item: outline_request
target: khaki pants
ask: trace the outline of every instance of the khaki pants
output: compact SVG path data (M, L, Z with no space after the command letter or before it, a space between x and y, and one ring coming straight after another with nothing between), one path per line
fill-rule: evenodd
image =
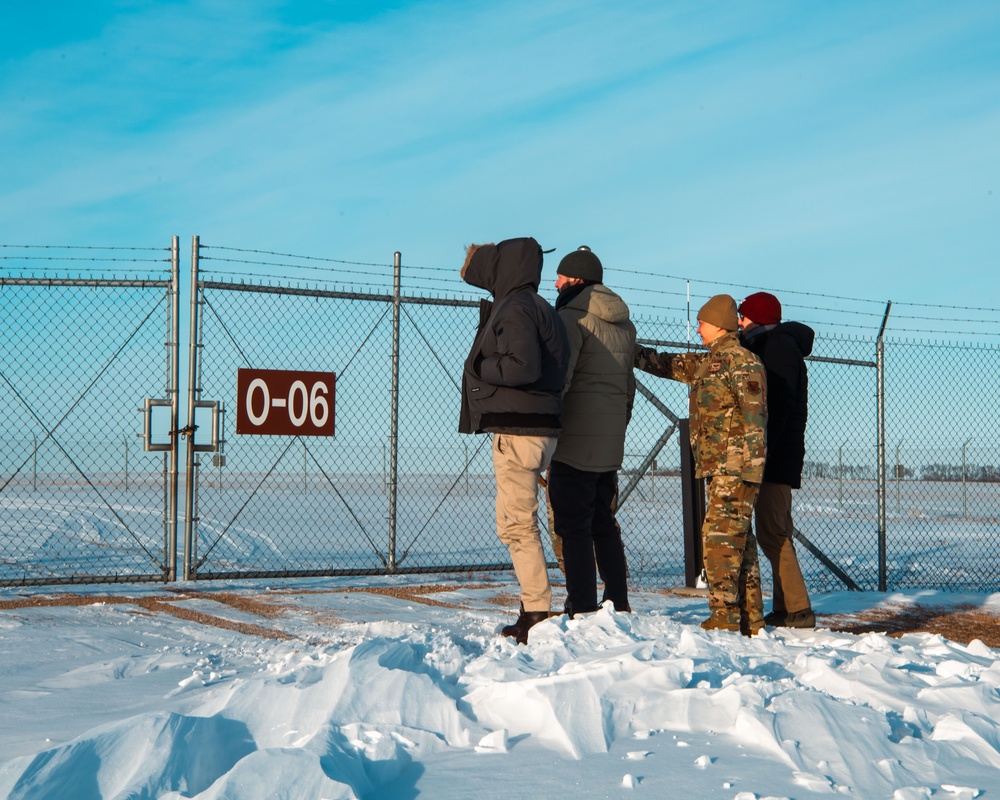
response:
M549 611L552 593L537 520L539 477L548 466L557 444L557 437L494 434L492 452L497 489L496 502L496 524L499 538L508 547L515 572L521 588L521 601L525 611Z
M791 512L792 500L792 488L787 485L764 482L761 486L755 510L756 533L760 548L771 565L773 582L773 597L772 606L775 611L795 612L808 609L811 605L797 558L793 538L794 526Z

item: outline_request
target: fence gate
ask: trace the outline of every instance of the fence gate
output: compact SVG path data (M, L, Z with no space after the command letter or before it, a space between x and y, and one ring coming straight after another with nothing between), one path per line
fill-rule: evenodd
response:
M92 248L30 248L6 258L8 270L0 282L0 517L0 585L56 584L174 579L175 575L177 484L177 407L178 243L175 236L171 248L108 248L123 252L95 254ZM109 270L109 261L156 265L128 268L156 274L149 278L80 278L79 273ZM38 271L41 261L48 262L41 270L69 270L77 277L17 277L16 271Z
M386 537L389 501L384 468L390 429L387 400L392 390L386 354L392 351L393 310L392 297L246 284L241 281L201 280L198 262L214 251L193 238L191 293L191 353L189 363L189 397L184 566L185 579L380 573L389 570L392 561ZM309 387L261 388L254 391L254 417L300 418L328 403L337 436L236 435L238 370L333 371L337 383L318 395ZM337 394L363 400L338 407Z

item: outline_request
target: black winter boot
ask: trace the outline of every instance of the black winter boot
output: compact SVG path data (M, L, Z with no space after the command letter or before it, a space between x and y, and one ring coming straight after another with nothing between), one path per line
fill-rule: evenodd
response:
M765 615L764 620L766 625L772 627L779 627L783 626L787 613L785 610L775 609Z
M528 638L528 630L539 622L543 621L549 617L549 611L539 611L531 612L525 611L522 604L520 607L520 612L518 617L514 624L503 627L500 633L506 637L514 638L518 644L527 644Z
M564 613L571 619L580 614L594 613L599 610L597 606L584 608L576 608L568 598L564 606Z

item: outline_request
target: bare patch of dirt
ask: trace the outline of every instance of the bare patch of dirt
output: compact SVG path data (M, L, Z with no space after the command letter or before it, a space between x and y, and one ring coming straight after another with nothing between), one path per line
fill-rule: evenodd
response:
M248 596L233 592L211 592L171 590L169 595L128 597L109 594L93 595L64 594L31 596L19 599L0 600L0 611L24 608L60 607L77 607L97 605L132 605L137 613L165 613L195 623L234 631L261 638L284 640L299 638L267 625L235 621L176 605L182 600L198 600L216 602L264 620L274 620L291 613L308 614L319 624L335 628L345 622L331 612L283 602L281 598L296 594L365 593L387 596L425 605L458 609L468 606L434 599L433 595L455 590L453 586L419 585L383 587L354 587L342 589L297 591L293 589L270 590L266 595ZM935 606L918 606L895 604L853 615L822 616L818 623L835 631L858 634L881 632L893 637L916 632L939 634L950 640L966 644L977 638L991 648L1000 648L1000 614L971 605ZM515 593L502 591L485 599L491 605L516 609L520 598ZM462 585L462 590L495 588L492 583Z
M151 613L164 613L202 625L230 630L257 637L281 640L299 638L278 630L260 625L235 621L188 609L174 605L177 601L195 598L215 600L255 615L259 613L257 607L267 605L231 594L223 593L225 600L213 593L184 593L173 598L147 596L125 597L110 595L76 595L64 594L53 596L39 596L15 600L0 601L0 610L40 607L77 607L97 605L132 605ZM266 617L274 617L282 612L269 605ZM242 608L236 603L240 600L247 600L246 607Z
M0 610L8 610L32 607L49 607L84 606L106 604L135 604L135 599L108 595L68 595L44 596L36 596L15 600L0 600Z
M859 634L873 632L884 632L894 638L907 633L923 632L941 635L950 640L966 644L977 638L991 648L1000 648L1000 616L972 605L940 606L906 606L893 604L888 606L848 617L824 617L821 624L837 631Z
M389 596L426 605L459 609L468 607L467 605L457 604L436 600L428 596L433 594L454 591L454 587L449 586L420 585L416 586L364 587L339 589L331 591L342 593L368 593ZM491 588L489 584L462 585L462 590L471 590Z
M235 621L172 605L173 601L165 602L159 599L151 598L139 598L136 602L140 607L152 611L161 611L182 619L202 625L212 626L238 632L245 635L278 640L286 640L300 638L281 631L255 624Z
M296 594L361 593L379 594L425 605L459 609L467 606L433 599L430 595L453 591L455 587L435 585L387 587L352 587L344 589L297 591L293 589L272 590L266 595L249 596L233 592L207 592L168 588L169 595L129 597L110 595L88 595L66 594L27 597L15 600L0 600L0 611L36 607L76 607L98 605L131 605L143 610L135 613L165 613L198 624L230 630L257 637L284 640L299 638L276 629L253 623L238 622L176 605L184 600L199 600L219 603L244 613L266 619L276 619L290 612L309 614L316 623L332 627L343 624L344 620L327 611L305 608L282 602L278 598ZM491 583L462 585L462 590L492 588Z
M198 592L171 590L176 592L176 600L196 599L217 602L244 612L267 618L275 618L280 616L288 609L286 605L273 603L268 601L231 592Z
M506 607L517 608L520 601L519 595L507 592L501 592L486 600L491 604Z

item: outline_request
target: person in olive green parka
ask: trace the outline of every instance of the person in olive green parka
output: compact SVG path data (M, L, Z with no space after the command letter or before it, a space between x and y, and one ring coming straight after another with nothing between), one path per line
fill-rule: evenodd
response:
M603 263L589 248L582 247L563 258L558 266L556 288L560 291L555 307L566 327L570 354L563 394L562 430L548 473L548 495L553 513L553 549L561 548L567 591L566 612L570 615L598 610L596 579L598 570L605 588L600 602L611 601L616 611L628 611L627 566L621 532L615 517L618 493L618 472L623 462L626 428L631 417L635 388L633 362L636 334L626 302L603 283Z

